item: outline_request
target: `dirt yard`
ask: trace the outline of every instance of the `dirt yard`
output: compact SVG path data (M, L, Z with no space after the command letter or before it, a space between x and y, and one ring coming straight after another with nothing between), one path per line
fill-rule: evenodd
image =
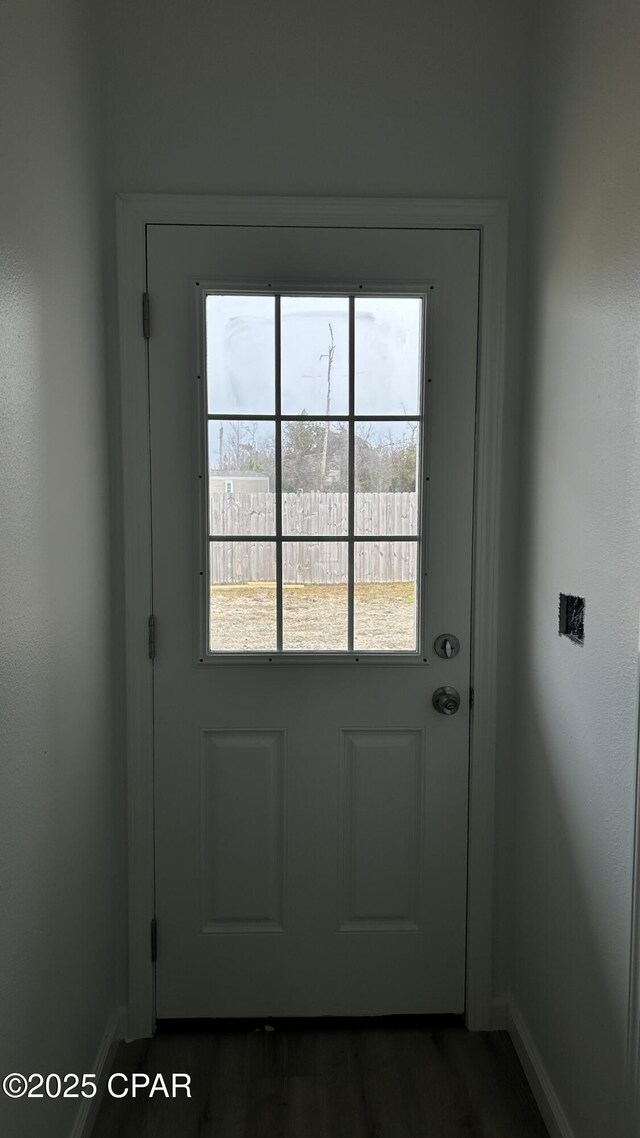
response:
M249 585L211 586L210 630L212 650L275 650L276 606L275 585ZM347 585L285 585L283 592L283 624L284 648L291 650L345 650L347 646ZM412 650L415 646L414 584L408 582L387 584L356 584L354 590L354 628L355 648L361 650Z

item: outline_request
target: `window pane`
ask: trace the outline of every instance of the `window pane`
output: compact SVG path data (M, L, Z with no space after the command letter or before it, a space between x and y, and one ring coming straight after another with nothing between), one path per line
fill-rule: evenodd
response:
M348 298L299 296L281 298L281 391L282 413L286 415L346 415L348 411L349 332L348 311Z
M275 410L275 301L273 297L245 295L209 295L206 299L206 347L208 410L210 414L273 414Z
M357 423L355 429L355 535L418 535L417 495L420 438L419 423L415 421L375 421Z
M355 409L357 415L414 415L420 413L422 318L422 300L418 298L394 297L355 297Z
M354 649L372 651L417 650L417 544L413 542L382 542L356 542L354 553Z
M282 506L283 534L290 535L342 536L348 533L348 423L305 421L282 423Z
M232 536L275 535L275 426L273 422L242 420L209 420L209 514L211 535L224 534Z
M347 542L283 542L283 649L313 651L346 650L348 645L348 563Z
M215 541L210 543L210 651L271 651L276 649L277 642L276 609L276 566L275 543L255 541L239 542Z

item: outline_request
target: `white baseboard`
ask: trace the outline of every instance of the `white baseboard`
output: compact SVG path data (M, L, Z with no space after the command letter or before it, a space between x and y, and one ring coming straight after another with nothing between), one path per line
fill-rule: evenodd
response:
M576 1138L570 1125L543 1061L530 1032L519 1010L513 1001L507 998L503 998L494 1002L494 1010L498 1004L504 1013L505 1024L523 1068L537 1104L551 1138Z
M110 1067L116 1047L123 1037L126 1018L124 1008L118 1008L113 1013L103 1034L91 1071L96 1077L98 1089L96 1096L91 1099L82 1099L69 1138L89 1138L96 1119L105 1088L106 1077Z
M491 1031L509 1030L509 1017L508 1013L509 1005L509 997L505 995L493 999L492 1003L491 1018Z

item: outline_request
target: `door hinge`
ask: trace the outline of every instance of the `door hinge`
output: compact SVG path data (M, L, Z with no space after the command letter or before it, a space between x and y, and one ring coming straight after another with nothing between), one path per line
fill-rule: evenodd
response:
M150 614L148 621L148 655L150 660L154 660L156 652L156 625L155 614Z
M151 960L152 963L156 963L157 959L157 919L155 915L151 921L150 930Z
M145 291L142 296L142 313L143 335L146 340L150 340L150 306L149 293Z
M469 705L470 709L473 709L474 703L474 695L475 695L473 686L472 688L471 686L469 693Z

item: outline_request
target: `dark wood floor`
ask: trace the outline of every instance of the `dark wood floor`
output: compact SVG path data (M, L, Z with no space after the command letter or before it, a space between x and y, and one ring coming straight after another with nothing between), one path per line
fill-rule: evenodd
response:
M115 1100L105 1094L92 1138L549 1138L508 1037L504 1032L471 1034L460 1026L441 1027L360 1027L353 1029L298 1028L194 1034L159 1035L152 1040L120 1045L112 1070L129 1074L140 1070L150 1075L183 1072L190 1074L193 1098L168 1101L162 1097Z

